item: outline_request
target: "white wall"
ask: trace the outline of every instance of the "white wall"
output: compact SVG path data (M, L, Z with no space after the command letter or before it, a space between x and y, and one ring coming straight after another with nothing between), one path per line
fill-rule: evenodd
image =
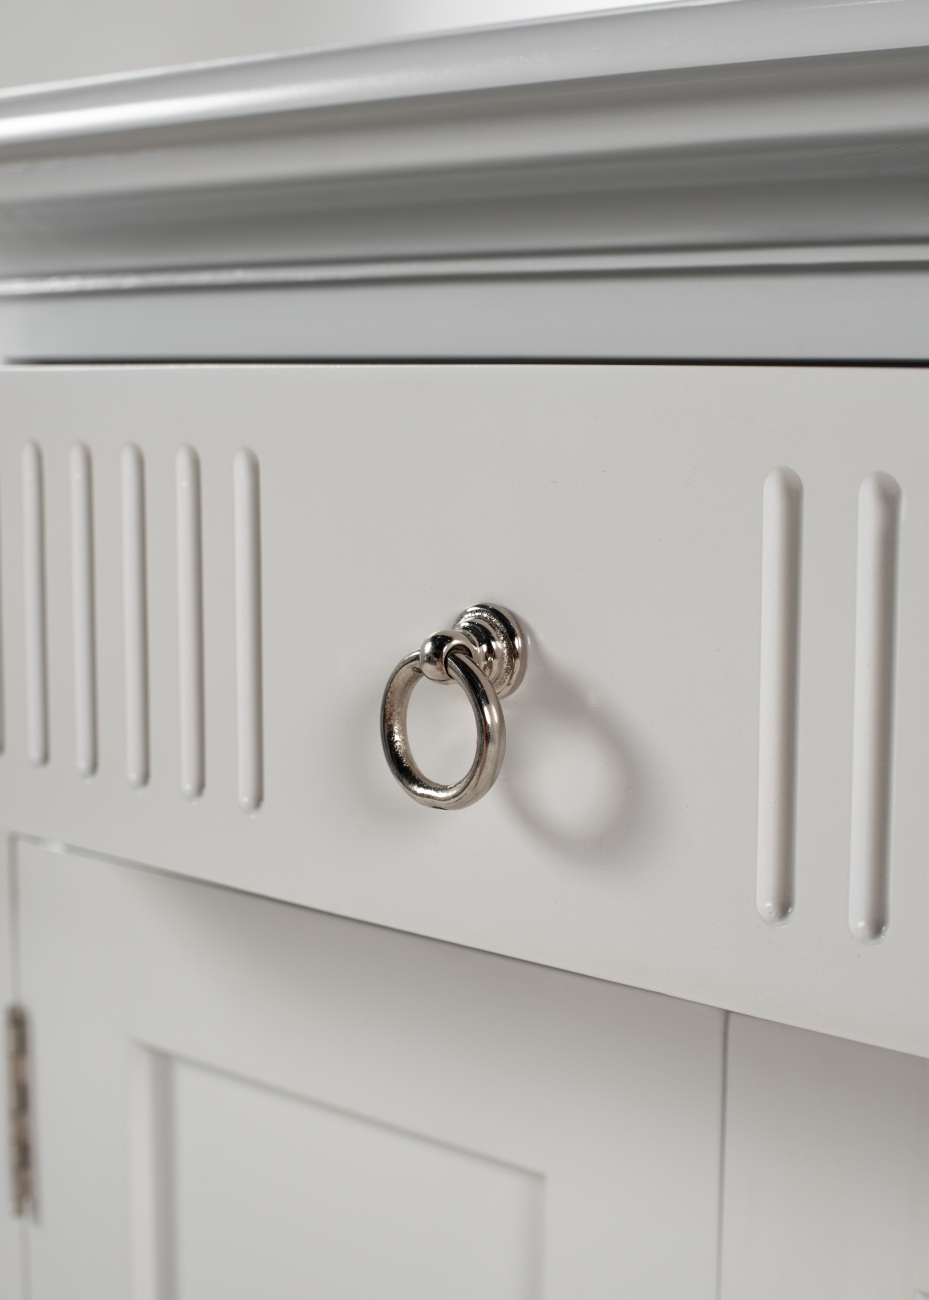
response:
M483 0L0 0L0 86L9 87L206 60L378 41L411 34L596 9L629 7L625 0Z

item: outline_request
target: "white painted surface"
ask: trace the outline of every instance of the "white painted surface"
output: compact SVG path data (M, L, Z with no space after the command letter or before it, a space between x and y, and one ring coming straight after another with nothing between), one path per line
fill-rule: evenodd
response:
M88 447L78 442L70 450L71 501L71 562L75 728L75 764L81 776L90 776L97 769L97 697L94 580L95 566L93 530L92 463Z
M145 786L149 777L149 675L146 513L144 456L136 445L127 445L121 453L122 499L123 631L126 752L126 773L129 785L135 789Z
M26 749L30 762L38 767L48 760L48 691L45 550L45 514L42 452L35 442L29 441L22 448L22 598L25 673Z
M25 1295L23 1270L25 1235L21 1222L10 1213L11 1202L6 1160L8 1136L7 1117L9 1113L8 1074L4 1067L0 1084L0 1102L3 1118L0 1136L3 1154L3 1184L0 1196L0 1295L5 1300L21 1300ZM14 943L14 910L10 868L10 842L5 839L0 848L0 1005L4 1010L18 995L18 975Z
M6 747L6 711L7 707L5 685L5 642L11 631L5 623L4 604L4 593L0 589L0 754Z
M182 1062L165 1061L173 1115L176 1274L186 1294L244 1300L266 1293L285 1300L328 1294L362 1298L386 1294L418 1300L434 1300L435 1296L485 1297L489 1300L529 1300L540 1292L539 1257L545 1242L545 1179L543 1173L518 1168L284 1092Z
M23 990L35 1027L40 1212L29 1228L33 1300L124 1300L133 1273L143 1300L173 1296L338 1295L341 1300L443 1296L615 1300L615 1296L715 1298L723 1015L716 1011L87 858L21 843L18 848Z
M243 289L205 284L200 292L85 293L81 279L74 293L0 298L0 356L11 362L196 362L206 357L243 363L293 361L519 361L694 361L885 362L926 360L927 350L920 324L926 313L929 281L924 254L910 245L899 263L870 268L855 254L838 262L814 249L808 265L792 268L777 257L754 257L744 269L732 269L730 256L708 257L704 274L666 266L664 256L648 257L645 273L585 273L583 258L567 276L546 265L536 277L523 261L514 274L495 261L484 278L475 263L443 280L441 266L429 266L424 275L403 278L409 268L395 263L385 283L368 283L360 267L348 287L325 280L303 291L295 285Z
M929 1056L926 1014L929 809L924 794L929 618L918 557L929 552L929 486L923 448L927 376L916 370L424 366L4 372L0 400L10 439L0 449L0 540L11 627L21 624L17 429L41 430L48 483L52 762L39 774L24 761L23 720L15 709L0 778L9 828L330 911ZM416 808L394 785L381 754L377 719L382 690L395 661L472 600L504 601L525 621L533 642L529 677L507 706L508 755L497 787L475 808L447 815ZM891 925L882 944L862 949L848 934L848 904L859 484L876 468L894 477L906 498L899 576ZM94 453L100 682L122 680L120 452L129 423L148 466L152 733L150 783L142 797L124 782L125 706L118 690L100 691L100 771L81 783L73 770L66 471L70 444L81 438ZM796 908L789 926L766 927L756 909L764 480L773 466L790 465L805 485L797 791ZM234 451L245 443L261 458L264 801L256 817L239 812ZM200 453L203 511L206 761L210 781L193 804L181 795L175 513L177 443L191 442ZM473 745L469 710L433 710L422 687L422 734ZM27 672L19 637L11 640L6 688L16 700Z
M264 792L263 761L263 694L260 483L258 459L250 450L240 449L234 459L235 593L236 626L235 639L238 752L238 800L243 811L254 812L260 807Z
M819 1035L733 1016L729 1024L721 1300L876 1300L908 1300L929 1284L929 1062Z
M760 707L759 712L759 780L757 904L760 915L773 924L788 920L795 903L796 779L799 678L802 503L802 483L794 471L781 467L771 470L764 482L762 525Z
M191 446L182 446L176 455L177 569L181 788L188 798L195 799L202 793L205 781L204 731L204 677L202 527L200 464L196 451Z
M234 358L672 358L923 359L929 225L922 182L928 136L929 10L922 0L737 0L723 4L671 4L354 49L203 65L0 96L0 353L15 360Z
M891 841L897 574L901 503L899 485L887 474L871 474L864 479L859 494L858 556L856 610L855 685L854 703L849 922L853 936L864 943L881 939L888 925L889 884Z

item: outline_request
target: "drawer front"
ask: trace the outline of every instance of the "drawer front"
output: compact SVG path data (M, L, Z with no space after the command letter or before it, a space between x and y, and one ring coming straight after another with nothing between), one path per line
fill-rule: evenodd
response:
M6 830L385 925L916 1053L929 1054L924 995L929 969L929 803L923 794L929 721L924 557L929 557L929 478L924 431L929 384L921 371L737 367L323 367L10 370L0 375L5 748L0 764ZM504 705L509 745L498 784L470 809L435 813L407 799L386 768L379 738L380 697L394 664L471 602L497 600L523 618L530 640L526 682ZM462 694L423 683L412 698L410 727L424 767L444 781L465 761L473 725ZM767 925L758 911L787 912L787 924ZM859 942L888 923L881 943Z

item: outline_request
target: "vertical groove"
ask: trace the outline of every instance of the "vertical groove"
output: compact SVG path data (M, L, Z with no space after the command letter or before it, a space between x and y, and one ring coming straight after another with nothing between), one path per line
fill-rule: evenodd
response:
M180 713L180 762L182 791L188 799L195 799L203 792L205 778L204 731L204 678L202 536L200 466L196 451L187 445L178 450L176 461L177 569Z
M24 619L27 735L27 754L33 765L44 765L48 759L48 675L46 602L44 494L42 453L34 442L27 442L22 452Z
M862 942L878 940L888 926L889 866L892 793L892 751L897 569L901 493L898 484L888 474L874 473L863 479L859 495L850 868L849 893L849 923L853 936Z
M255 453L243 448L236 454L234 462L235 604L238 756L238 801L243 810L253 812L261 805L264 792L262 714L261 541L260 534L259 466Z
M803 486L797 474L787 468L776 468L769 473L763 487L761 641L759 728L759 777L756 900L759 913L768 923L779 924L789 919L795 904L796 778L797 756L802 507Z
M91 456L84 444L76 444L70 449L70 468L72 616L75 725L75 759L78 772L85 777L93 774L97 767L97 719L93 509Z
M149 776L149 690L146 567L145 477L143 455L137 446L129 445L123 449L121 460L123 572L124 653L127 775L130 785L138 789L147 783Z
M5 654L4 635L5 631L3 615L3 603L2 581L0 581L0 755L6 750L6 691ZM0 558L2 558L2 546L0 546Z

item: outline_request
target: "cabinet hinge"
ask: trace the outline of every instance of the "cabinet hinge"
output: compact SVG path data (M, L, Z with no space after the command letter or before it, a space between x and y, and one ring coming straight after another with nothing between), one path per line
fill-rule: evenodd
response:
M11 1005L6 1011L6 1029L10 1139L10 1157L12 1208L15 1215L25 1215L32 1205L32 1149L31 1138L27 1018L22 1006Z

